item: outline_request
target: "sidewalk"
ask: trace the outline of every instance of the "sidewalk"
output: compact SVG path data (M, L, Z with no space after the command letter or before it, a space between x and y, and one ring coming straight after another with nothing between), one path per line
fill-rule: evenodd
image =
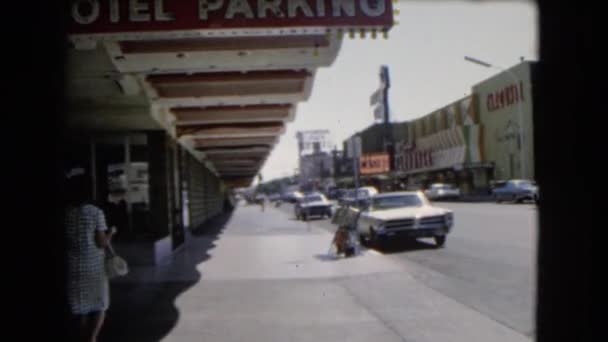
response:
M111 307L101 341L386 341L530 341L530 339L459 303L425 286L408 274L408 265L391 259L373 251L364 251L363 255L354 258L334 260L326 256L331 236L327 231L315 228L313 224L294 220L288 215L274 208L261 212L259 206L240 206L232 215L219 218L204 231L196 233L185 249L173 256L169 263L155 267L136 267L129 276L113 281Z

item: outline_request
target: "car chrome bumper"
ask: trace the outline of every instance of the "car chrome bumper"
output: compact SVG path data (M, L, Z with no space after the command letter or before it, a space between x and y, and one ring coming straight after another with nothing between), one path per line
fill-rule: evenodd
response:
M331 206L324 206L324 207L304 208L301 209L301 212L307 215L324 215L331 212Z
M450 232L450 227L444 226L443 227L433 228L406 229L398 230L385 230L377 232L377 236L380 238L407 237L410 238L419 238L439 236L446 235Z

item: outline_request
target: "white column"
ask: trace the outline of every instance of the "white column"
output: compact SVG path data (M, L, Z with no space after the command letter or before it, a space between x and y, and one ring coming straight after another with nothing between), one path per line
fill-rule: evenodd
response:
M91 158L90 162L91 173L92 191L91 195L93 200L97 200L97 175L96 154L96 144L94 138L91 138L90 143L90 152Z
M134 229L133 226L132 209L132 205L130 197L131 193L130 179L131 167L130 142L130 137L126 135L124 143L124 167L126 178L125 176L126 182L126 204L127 208L128 228L129 232L133 233Z

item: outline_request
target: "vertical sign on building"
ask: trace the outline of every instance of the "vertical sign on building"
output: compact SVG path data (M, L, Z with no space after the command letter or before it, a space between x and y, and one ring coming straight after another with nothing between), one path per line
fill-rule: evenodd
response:
M370 104L373 108L374 116L375 121L380 121L384 120L385 112L383 103L384 101L384 91L383 87L379 87L371 96L370 99Z

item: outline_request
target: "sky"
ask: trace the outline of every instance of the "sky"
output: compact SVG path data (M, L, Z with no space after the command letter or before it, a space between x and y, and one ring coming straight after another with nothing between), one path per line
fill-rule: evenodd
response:
M311 95L308 101L298 104L295 120L287 125L286 131L272 152L261 171L265 181L294 174L298 164L296 132L306 130L329 129L335 144L340 150L343 140L374 123L373 112L369 104L369 98L379 85L379 69L381 65L388 65L390 74L389 105L391 109L391 121L400 122L418 118L465 96L470 94L472 86L499 72L495 69L487 68L464 61L464 55L471 56L499 66L508 68L520 62L520 57L530 60L538 60L537 37L537 9L533 2L499 1L482 4L472 1L401 1L395 6L401 13L395 18L399 22L389 33L389 39L351 39L345 36L340 53L331 67L317 69Z

